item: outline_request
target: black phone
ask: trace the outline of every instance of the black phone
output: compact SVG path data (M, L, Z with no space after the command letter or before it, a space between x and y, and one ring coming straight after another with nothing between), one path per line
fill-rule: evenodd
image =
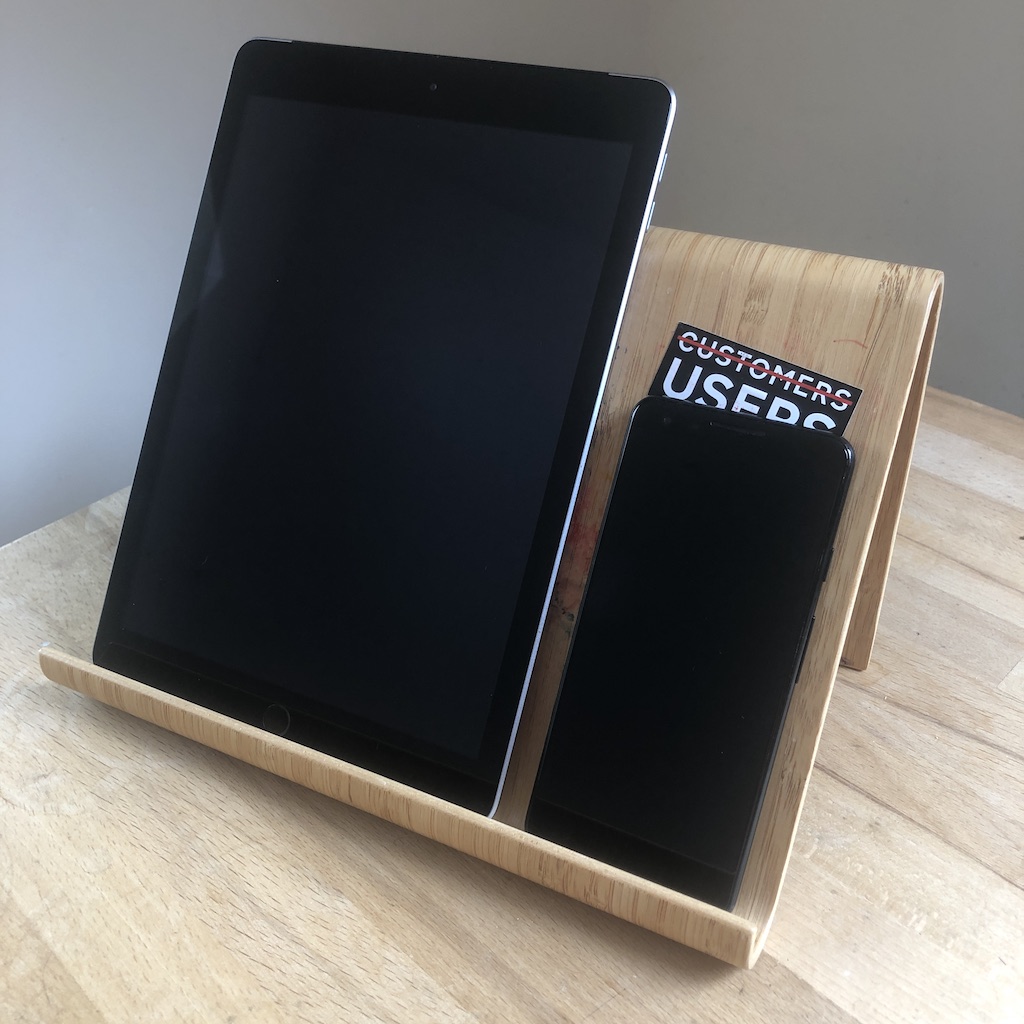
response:
M827 570L853 463L853 448L839 435L654 396L643 399L633 412L564 673L526 823L531 832L729 910L734 904L785 715L813 624L818 593Z

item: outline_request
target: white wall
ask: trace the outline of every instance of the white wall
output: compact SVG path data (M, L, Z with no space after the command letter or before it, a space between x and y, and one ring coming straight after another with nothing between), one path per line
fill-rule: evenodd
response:
M932 380L943 387L1024 415L1024 5L1018 0L862 0L855 4L824 0L685 0L224 0L161 5L134 0L0 0L0 544L130 482L233 54L249 36L269 35L658 74L676 87L682 105L656 217L658 223L938 267L947 272L947 293Z

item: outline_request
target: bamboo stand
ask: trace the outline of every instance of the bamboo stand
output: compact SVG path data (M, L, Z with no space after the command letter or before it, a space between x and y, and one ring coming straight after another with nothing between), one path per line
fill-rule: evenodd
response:
M502 803L492 820L48 648L39 654L46 677L132 714L734 964L751 967L763 947L777 902L839 661L859 670L868 664L916 432L940 305L943 279L937 271L656 228L647 233L545 631ZM736 908L731 914L525 833L521 829L584 582L631 408L649 389L659 363L680 320L862 388L864 393L845 434L856 449L857 463L829 577L822 590L816 624L789 712Z

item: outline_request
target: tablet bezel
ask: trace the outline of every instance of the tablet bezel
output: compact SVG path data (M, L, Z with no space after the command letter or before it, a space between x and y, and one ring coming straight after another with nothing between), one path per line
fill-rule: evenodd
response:
M643 232L648 223L674 109L672 92L656 80L455 58L271 40L255 40L242 47L235 61L133 489L94 648L95 662L246 722L278 731L280 716L264 721L268 707L283 705L289 710L287 736L470 808L493 812L499 798L585 458ZM132 563L140 546L161 445L177 395L175 386L188 341L192 311L197 307L216 224L214 211L224 190L247 98L255 95L368 109L629 142L633 150L599 286L547 488L480 757L472 759L437 750L298 695L270 680L256 680L129 631L123 622Z

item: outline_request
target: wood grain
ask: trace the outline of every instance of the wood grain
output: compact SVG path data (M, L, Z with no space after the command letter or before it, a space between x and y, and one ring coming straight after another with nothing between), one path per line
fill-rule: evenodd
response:
M15 1021L535 1021L902 1022L1010 1024L1024 1007L1024 896L1015 855L1024 848L1019 784L1024 754L1024 697L1005 682L1024 659L1024 421L931 390L927 396L871 665L864 673L841 668L789 867L787 884L763 953L752 971L739 971L697 952L44 680L36 665L36 648L45 641L87 657L124 505L123 492L0 549L0 956L0 1019Z
M453 848L739 966L753 963L756 928L752 923L580 855L498 821L476 814L370 772L115 674L57 650L43 648L39 661L47 678L153 724Z

